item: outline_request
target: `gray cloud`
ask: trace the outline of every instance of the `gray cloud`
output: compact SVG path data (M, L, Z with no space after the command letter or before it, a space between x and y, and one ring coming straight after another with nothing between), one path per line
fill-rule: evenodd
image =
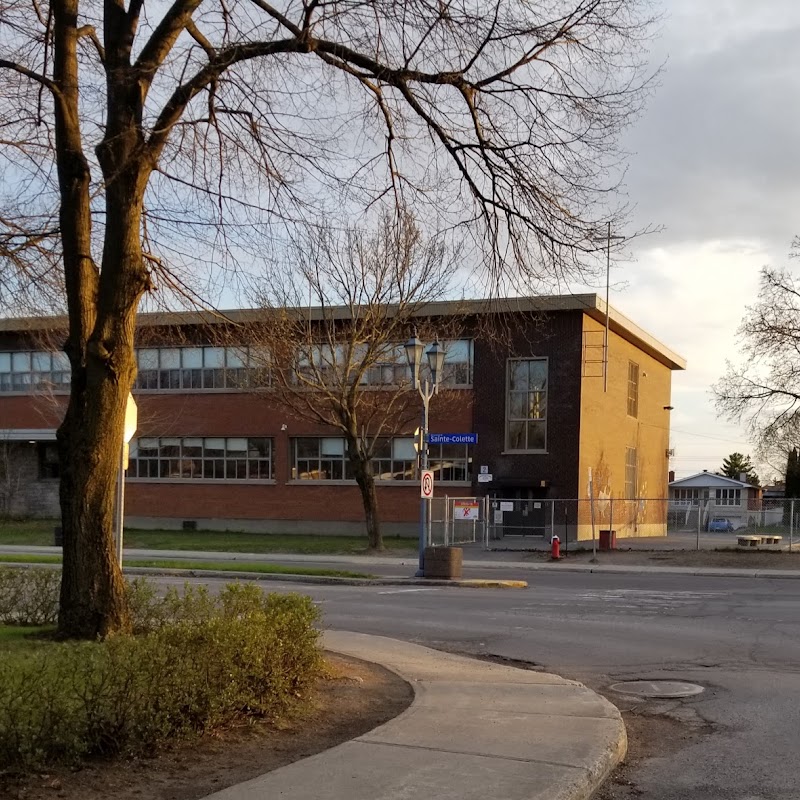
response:
M643 118L630 130L626 144L634 153L627 181L631 199L637 206L636 221L663 224L666 228L657 245L718 239L757 239L767 242L770 250L785 254L793 234L799 230L796 209L800 203L800 159L795 157L800 136L800 57L800 19L795 9L782 29L749 29L731 12L738 5L746 21L749 2L723 3L729 13L722 18L740 21L736 27L711 33L703 51L698 33L707 22L699 11L693 19L679 2L661 46L672 51L659 88ZM786 3L758 4L762 20L774 26Z

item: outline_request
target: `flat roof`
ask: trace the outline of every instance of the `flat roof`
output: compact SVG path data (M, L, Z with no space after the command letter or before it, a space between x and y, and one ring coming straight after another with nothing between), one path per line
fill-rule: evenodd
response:
M605 325L606 315L606 301L595 293L581 294L547 295L530 297L485 299L472 299L432 302L421 307L415 316L422 317L575 311L581 311ZM264 319L265 309L234 309L215 311L208 310L143 312L138 315L137 325L141 327L155 327L183 325L248 324ZM609 304L608 309L609 329L674 371L686 369L686 360L654 337ZM67 316L32 317L0 319L0 332L56 331L66 329ZM349 315L348 307L343 306L326 308L316 307L293 309L312 320L327 318L346 319Z

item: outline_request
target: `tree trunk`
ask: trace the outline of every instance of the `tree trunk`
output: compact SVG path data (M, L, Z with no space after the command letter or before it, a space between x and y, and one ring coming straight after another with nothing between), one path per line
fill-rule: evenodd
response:
M59 635L74 638L95 638L131 628L122 574L116 559L114 543L114 515L126 404L136 373L134 350L136 309L149 280L142 259L140 231L145 178L141 172L120 170L106 189L106 228L103 252L103 265L94 297L81 296L80 305L94 303L97 311L94 325L85 347L83 365L71 353L72 369L71 394L68 409L58 434L62 470L60 492L64 549L59 621ZM88 293L92 287L82 286L79 292Z
M369 459L360 457L351 460L354 470L356 480L362 498L369 549L380 551L384 549L383 541L381 532L377 498L374 478L371 471Z

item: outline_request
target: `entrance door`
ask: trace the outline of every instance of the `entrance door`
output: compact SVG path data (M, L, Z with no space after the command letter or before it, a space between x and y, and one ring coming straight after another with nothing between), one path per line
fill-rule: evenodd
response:
M508 536L526 536L545 537L547 529L547 501L543 498L544 491L540 489L520 487L502 487L490 493L490 518L493 524L493 538L502 538Z

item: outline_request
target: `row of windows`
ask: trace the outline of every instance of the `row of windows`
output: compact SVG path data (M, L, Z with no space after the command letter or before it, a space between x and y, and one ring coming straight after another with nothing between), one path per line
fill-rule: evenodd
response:
M265 437L173 437L143 438L131 442L129 459L128 476L132 478L175 479L271 480L275 478L273 439ZM338 437L299 437L291 440L291 480L354 480L352 468L346 454L346 441ZM371 465L374 479L384 481L414 481L418 479L417 460L413 438L387 437L378 440ZM472 459L467 445L430 445L429 465L439 481L466 481L470 479Z
M198 347L141 348L136 351L138 370L135 390L184 390L240 388L268 386L270 381L270 372L265 366L266 358L256 350L245 347Z
M671 500L678 505L697 505L699 501L709 499L705 493L709 490L694 488L677 488L672 490L673 494ZM741 489L724 488L726 489L715 489L712 498L715 505L724 506L736 506L741 505Z
M237 389L268 386L270 382L269 358L263 350L246 346L236 347L189 346L181 347L139 348L136 352L138 374L135 389L178 391L209 389ZM36 387L64 388L69 385L70 369L68 360L63 353L40 351L0 352L0 392L24 392ZM315 346L300 355L298 372L301 377L305 373L311 381L325 380L326 374L341 376L355 371L359 363L358 352L348 356L343 346L332 348ZM411 375L403 346L389 348L384 357L369 368L361 380L365 386L396 386L410 383ZM441 381L444 386L471 386L473 370L473 341L464 339L444 342L445 364Z
M128 473L130 477L152 478L255 480L269 480L273 478L273 440L266 437L245 438L241 437L186 438L164 437L160 438L141 438L131 442Z
M70 366L68 358L64 353L44 351L18 351L14 352L0 352L0 392L25 392L35 388L61 388L68 387L70 379Z

